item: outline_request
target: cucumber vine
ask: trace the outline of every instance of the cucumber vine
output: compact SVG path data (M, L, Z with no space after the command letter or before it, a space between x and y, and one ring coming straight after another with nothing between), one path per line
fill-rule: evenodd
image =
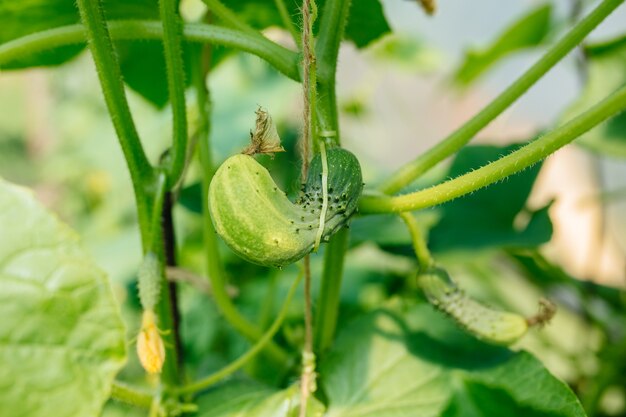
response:
M273 2L297 50L278 45L243 20L219 0L204 0L210 16L218 18L226 26L182 21L176 0L158 0L160 20L106 20L102 0L76 0L81 23L45 30L0 44L0 65L20 57L70 45L87 44L94 61L105 102L131 176L144 256L139 275L139 293L144 312L136 346L140 361L148 373L159 375L159 385L151 393L120 383L113 384L111 396L144 409L169 402L184 408L190 397L222 380L260 355L283 367L293 367L297 356L275 340L302 277L305 285L306 321L302 365L301 416L306 416L307 399L315 390L315 360L332 346L337 325L344 262L349 240L348 224L353 215L398 214L410 232L418 265L418 283L428 300L480 339L505 346L515 342L533 325L544 323L552 313L528 319L517 314L492 310L466 296L433 259L412 211L429 208L468 194L532 166L596 126L626 110L626 86L620 88L578 116L507 155L480 168L422 190L398 194L446 158L453 155L523 95L625 0L604 0L562 37L532 66L481 111L438 144L399 169L376 188L364 187L359 160L342 147L337 105L336 78L338 54L351 10L351 0L326 0L318 11L315 0L304 0L299 8L303 24L299 30L283 0ZM219 45L254 54L294 81L302 82L304 110L302 119L301 164L301 194L292 202L253 155L282 151L275 128L267 111L259 108L251 147L229 158L218 167L214 161L210 138L210 94L205 80L210 77L209 48ZM166 281L165 266L171 264L165 249L174 245L163 224L164 213L172 214L170 198L181 184L195 153L202 170L203 233L207 270L217 308L228 323L253 344L249 350L214 374L189 383L181 365L182 349L178 332L177 289ZM149 162L129 107L114 42L121 40L162 40L173 125L170 148L158 162ZM217 235L240 257L262 266L283 267L304 258L301 274L294 280L273 323L266 329L242 315L226 292L228 280ZM195 60L191 72L199 121L197 146L190 140L183 51L191 47ZM311 277L309 255L324 243L324 259L314 328L311 313ZM420 1L429 14L435 10L435 1Z

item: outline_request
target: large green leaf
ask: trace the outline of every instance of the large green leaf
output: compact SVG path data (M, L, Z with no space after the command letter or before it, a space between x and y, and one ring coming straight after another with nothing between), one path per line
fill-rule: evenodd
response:
M504 416L581 417L585 415L578 400L566 385L554 377L530 353L516 352L483 344L462 333L431 307L422 304L401 315L387 310L375 312L352 323L342 331L331 354L321 362L320 371L324 392L329 401L326 417L395 417L464 416L483 417Z
M345 38L353 42L357 47L362 48L391 30L384 15L382 7L379 0L359 0L352 1L350 13L345 33ZM233 10L237 15L255 28L262 29L272 26L285 27L274 1L268 0L224 0L223 3ZM301 1L295 0L285 0L286 6L294 24L298 27L300 20ZM326 1L322 0L316 3L321 14Z
M25 190L0 180L0 289L0 414L24 417L86 417L99 415L102 405L108 396L112 379L125 362L126 354L124 337L125 331L107 279L79 245L76 234L48 212Z
M578 100L569 108L564 116L564 120L569 120L597 103L626 83L626 35L607 43L593 45L585 48L589 69L587 81L583 92ZM593 129L584 135L575 142L596 152L613 157L626 158L626 113L621 113L607 122Z
M496 246L504 246L533 247L551 239L552 229L547 207L535 212L528 212L528 222L524 225L516 228L515 221L517 216L524 211L526 202L542 164L537 164L532 167L505 180L443 205L441 211L442 216L440 222L431 230L429 242L434 250L444 250L462 248L470 248L475 249ZM481 145L466 147L457 155L449 171L449 177L456 177L486 164L517 149L519 145L503 147Z
M250 417L297 417L299 413L299 395L300 391L299 386L295 385L280 391L250 382L243 382L239 381L225 384L216 388L200 398L198 402L199 412L199 417L237 417L241 416ZM308 407L308 417L319 417L323 416L324 407L315 398L311 398Z
M471 49L467 51L465 58L455 75L455 79L459 84L466 85L477 79L499 60L513 53L542 44L549 33L552 26L551 21L551 13L552 7L549 3L536 8L513 23L489 45L481 49Z

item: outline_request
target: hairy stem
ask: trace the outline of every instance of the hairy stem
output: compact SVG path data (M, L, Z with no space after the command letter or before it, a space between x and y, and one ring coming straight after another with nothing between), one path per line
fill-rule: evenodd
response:
M217 235L214 228L208 206L208 194L209 186L215 172L211 151L209 114L210 114L210 99L205 81L208 70L205 59L201 65L194 67L194 86L196 90L197 104L201 119L201 127L199 141L199 158L202 166L203 236L205 246L207 274L213 291L213 297L219 310L230 325L250 341L257 342L262 336L262 331L238 312L228 293L226 273L219 251ZM270 340L264 348L268 356L278 363L285 363L289 361L289 355L279 346Z
M164 255L166 268L165 273L169 290L169 295L172 314L172 336L177 354L177 366L181 373L184 368L184 356L183 347L180 334L180 322L181 320L178 299L178 289L177 282L170 280L167 276L167 267L174 267L177 265L176 254L176 237L173 219L173 210L174 200L171 192L167 192L163 202L161 218L162 223Z
M167 226L164 222L164 212L169 211L166 207L167 183L167 175L162 171L157 178L157 188L155 194L150 248L158 257L161 262L161 296L156 306L155 311L158 317L158 324L163 333L165 349L165 360L161 377L164 384L170 389L182 383L182 361L179 355L180 344L175 312L176 300L172 296L170 283L166 277L164 264L169 261L167 257L167 245L172 244L167 242L166 238L173 239L168 234Z
M280 328L287 314L290 303L293 296L301 279L301 275L292 283L284 303L275 320L269 328L256 343L243 355L220 370L196 382L185 386L177 391L182 394L195 393L211 386L240 369L249 361L257 355L271 340Z
M301 45L301 41L299 32L294 24L284 0L274 0L274 1L279 12L286 29L288 30L292 37L296 45Z
M572 141L590 129L626 109L626 85L582 114L560 127L546 134L516 151L476 170L440 184L423 190L408 194L394 197L379 195L368 195L363 197L360 203L360 209L363 214L372 213L400 212L420 209L440 204L469 193L501 180L540 161L558 149Z
M170 189L174 187L183 173L187 158L187 143L188 139L185 94L185 82L181 38L181 21L178 11L178 2L174 0L159 0L159 7L163 30L163 42L167 76L167 83L173 118L173 144L168 166L168 180Z
M319 28L316 45L316 55L318 62L318 77L321 84L334 84L339 47L343 37L349 14L351 2L350 0L329 0L326 1L321 14Z
M399 191L438 163L456 152L473 138L480 131L503 112L574 48L600 23L618 7L625 0L604 0L588 16L577 24L558 42L554 45L529 69L487 106L471 119L435 146L414 160L402 167L380 186L381 191L388 194L392 194Z
M145 250L149 242L150 218L150 196L146 191L153 179L153 170L145 154L132 117L125 93L120 70L115 54L100 1L96 0L78 0L77 4L79 9L81 20L84 26L76 25L77 35L88 42L98 74L106 104L129 169L134 190L142 239L142 244ZM11 45L5 44L1 50L11 56ZM20 46L19 39L10 43Z
M319 355L331 347L334 338L338 316L341 284L343 273L344 258L348 247L349 235L349 229L343 228L337 232L326 246L324 257L324 266L322 275L322 279L315 325L315 352Z
M317 106L316 117L319 128L318 137L330 146L341 146L336 95L336 72L339 47L342 40L350 8L350 0L327 0L320 16L320 27L316 45L317 81ZM335 234L326 246L319 301L319 306L315 326L315 335L314 342L315 352L322 353L332 344L338 318L339 300L345 254L347 250L349 235L348 229L344 228Z
M208 8L211 15L216 17L228 26L243 32L251 33L255 33L261 36L256 29L253 28L243 21L230 9L219 0L202 0Z
M314 47L313 25L317 15L317 8L315 0L302 0L302 45L303 59L302 63L303 113L303 131L301 151L302 164L301 183L305 182L308 174L311 146L315 136L316 125L315 121L316 85L316 59ZM310 255L306 255L303 260L304 270L304 322L305 331L302 358L300 412L300 417L306 417L308 398L315 389L315 361L313 351L313 330L311 284ZM321 230L317 237L321 237L323 229L323 212L320 222ZM323 166L326 158L325 148L322 149ZM316 239L315 250L319 243ZM321 181L324 183L324 176Z
M143 392L124 383L116 381L113 381L111 388L111 393L110 395L112 399L131 405L147 409L150 408L154 397L148 393Z
M319 102L317 115L320 130L319 134L330 146L340 146L340 138L338 126L338 116L336 98L336 73L339 48L344 34L350 9L351 0L330 0L325 3L320 20L320 27L316 45L318 94Z
M257 32L253 33L245 33L237 30L201 23L188 23L183 26L183 37L187 42L206 43L230 47L256 55L293 80L300 81L298 54L269 40ZM55 28L31 34L0 45L0 68L19 58L73 44L82 44L91 35L85 32L87 28L77 24ZM160 21L136 20L126 20L122 21L108 21L110 35L113 40L159 40L163 38L163 29ZM102 44L103 40L98 30L98 43Z
M429 250L425 239L418 223L414 216L411 213L403 212L399 214L409 230L414 250L419 266L419 271L422 272L434 264L434 262Z

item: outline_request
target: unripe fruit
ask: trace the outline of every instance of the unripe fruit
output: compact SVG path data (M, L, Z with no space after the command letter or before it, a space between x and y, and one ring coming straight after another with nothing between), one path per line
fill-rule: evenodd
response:
M138 281L140 302L144 310L153 310L159 301L161 292L161 265L157 256L153 252L149 252L145 255L138 272Z
M218 169L210 185L209 194L209 206L215 229L231 249L248 261L262 265L279 267L299 260L313 249L318 229L323 196L322 183L322 164L319 154L311 162L307 179L295 204L276 185L268 171L251 156L239 154L229 158ZM346 223L356 209L363 185L360 166L355 156L344 149L332 149L327 152L328 172L328 204L322 238L326 239Z
M418 282L430 303L453 318L463 328L485 342L501 345L510 345L522 337L528 331L528 321L520 315L491 309L479 303L463 293L450 278L445 270L438 268L431 268L418 276Z

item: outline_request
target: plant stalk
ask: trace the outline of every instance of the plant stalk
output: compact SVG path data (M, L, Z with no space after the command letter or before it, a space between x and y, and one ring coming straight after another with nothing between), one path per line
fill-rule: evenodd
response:
M287 314L290 303L303 275L299 275L297 279L293 281L283 305L276 318L269 328L256 343L243 355L220 370L198 381L180 388L177 392L181 394L188 394L197 392L205 389L211 386L242 368L245 364L257 355L271 340L280 328Z
M202 0L203 2L208 8L211 15L216 17L228 26L239 31L247 33L255 33L262 36L258 31L243 21L230 9L219 0Z
M349 237L349 228L343 228L337 232L326 246L324 256L324 264L315 325L315 351L318 355L322 354L331 347L334 338L337 322L339 310L341 285L343 274L344 259L348 247Z
M367 195L362 197L359 208L362 214L398 212L416 210L437 205L472 192L503 179L508 176L527 168L543 159L597 125L614 116L626 109L626 86L624 86L588 110L562 126L548 133L500 159L471 172L417 192L393 197L381 195Z
M291 79L300 82L299 63L299 58L298 54L271 41L258 33L245 33L237 30L201 23L188 23L183 26L183 38L188 42L214 44L229 47L253 54L259 57ZM82 25L76 24L42 31L27 35L10 41L0 45L0 67L23 57L68 45L83 44L90 34L85 34L86 28ZM159 21L141 20L125 20L121 21L109 21L108 26L111 39L116 40L159 40L163 38L163 27Z
M210 122L209 117L211 104L208 90L205 82L208 71L207 59L203 59L201 65L194 68L194 84L201 124L199 136L199 157L202 168L203 236L205 246L207 274L213 291L213 297L220 312L231 326L249 340L256 343L262 336L262 331L239 313L228 294L226 272L219 251L218 239L212 221L208 205L208 190L215 171L211 153L210 134ZM284 364L290 362L289 353L270 340L264 347L266 355L278 363Z
M163 30L163 41L167 78L167 83L173 118L173 133L172 154L169 159L168 168L168 186L171 190L180 179L187 161L187 141L188 143L186 104L185 99L185 76L183 66L183 58L181 38L181 21L178 11L178 0L159 0L159 7Z
M429 250L425 239L418 223L414 216L408 212L403 212L399 214L405 223L409 231L411 238L413 247L419 266L419 272L423 272L431 266L433 265L434 261Z
M317 84L319 103L316 114L320 130L319 134L330 146L340 146L340 138L336 94L336 73L339 48L344 35L350 9L351 0L328 0L324 5L320 19L319 31L316 43L317 71Z
M479 132L504 111L519 98L544 75L573 49L599 24L619 6L625 1L623 0L603 0L589 15L577 24L559 41L554 45L529 69L495 99L471 119L435 146L399 169L378 188L386 194L396 193L433 167L438 163L456 152L465 145Z
M131 405L147 409L151 407L153 399L153 396L148 393L143 392L124 383L116 381L113 381L111 388L111 393L110 395L112 399Z
M169 391L183 382L182 371L182 362L179 349L181 345L177 325L177 313L175 309L177 305L177 301L171 291L171 284L166 277L164 264L172 260L168 258L168 245L174 245L173 234L170 236L165 220L166 214L169 210L166 206L167 186L167 176L165 172L161 172L158 176L157 185L154 202L154 210L152 222L151 244L151 251L157 255L160 261L161 269L161 296L156 306L155 311L158 317L158 325L163 332L162 336L165 343L165 358L161 379Z
M154 171L146 156L135 126L126 97L120 71L101 4L100 0L78 0L77 3L81 19L83 25L74 25L75 35L88 42L97 71L105 101L129 170L134 191L143 247L145 251L149 243L150 217L151 196L149 190L154 180ZM24 51L24 44L18 39L2 46L0 50L0 64L4 53L18 57L20 52L29 52L28 41ZM32 39L37 39L36 34L28 37Z

